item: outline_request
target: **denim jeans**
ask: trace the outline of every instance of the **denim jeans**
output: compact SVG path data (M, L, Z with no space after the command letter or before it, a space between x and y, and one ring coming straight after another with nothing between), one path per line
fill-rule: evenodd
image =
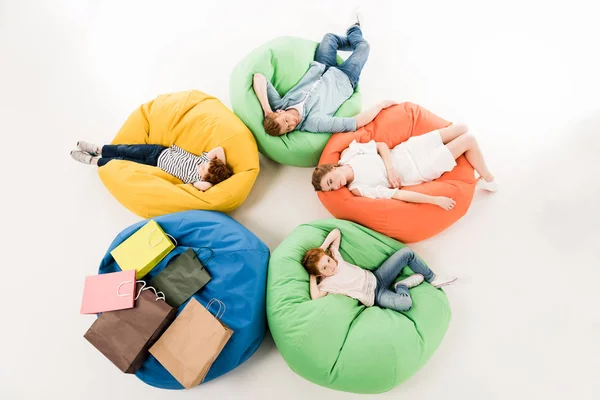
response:
M329 67L336 67L345 73L348 77L353 87L356 87L362 70L368 58L370 47L368 42L363 38L361 28L357 25L353 25L347 31L347 36L344 37L330 33L326 34L318 46L315 55L314 60L323 64ZM352 51L352 54L339 67L337 63L337 50L348 51Z
M426 281L432 281L435 275L419 257L408 247L404 247L396 252L383 263L378 269L373 272L377 280L375 292L375 305L399 311L406 311L410 309L412 305L412 300L410 296L408 288L404 285L398 285L395 291L389 290L389 287L405 266L408 266L414 273L418 273L423 275Z
M98 167L100 167L112 160L124 160L153 166L157 166L158 158L159 156L167 147L159 145L147 144L137 144L133 145L104 145L102 148L101 157L98 161Z

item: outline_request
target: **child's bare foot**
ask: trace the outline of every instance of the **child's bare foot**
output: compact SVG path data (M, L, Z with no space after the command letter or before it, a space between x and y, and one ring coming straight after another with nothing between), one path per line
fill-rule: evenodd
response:
M85 152L93 156L98 156L101 152L101 147L95 144L89 143L84 141L81 141L77 142L77 147L84 152Z

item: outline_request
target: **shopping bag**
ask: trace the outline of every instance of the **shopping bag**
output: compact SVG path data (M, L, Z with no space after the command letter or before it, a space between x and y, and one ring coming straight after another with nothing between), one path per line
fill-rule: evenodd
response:
M144 288L145 284L138 284L139 297L135 301L135 306L130 309L106 312L99 316L86 333L84 337L111 361L124 373L135 373L147 358L149 349L174 319L177 311L164 301L164 297L158 296L153 287Z
M161 261L175 246L168 237L155 220L151 220L134 233L117 247L111 251L111 254L121 269L122 270L137 270L136 279L141 279Z
M134 270L117 272L91 276L85 278L84 288L80 312L82 314L94 314L102 312L132 308L134 304L136 281Z
M150 285L165 293L167 303L173 307L178 307L186 301L210 281L211 277L200 260L198 259L194 250L190 248L183 253L172 259L163 271L162 271L153 278ZM212 258L212 255L207 262Z
M178 316L173 323L150 349L151 353L184 388L191 388L201 383L212 365L234 332L220 321L225 311L225 306L221 301L214 299L209 302L206 309L196 299L192 298ZM219 306L215 317L208 310L212 305Z

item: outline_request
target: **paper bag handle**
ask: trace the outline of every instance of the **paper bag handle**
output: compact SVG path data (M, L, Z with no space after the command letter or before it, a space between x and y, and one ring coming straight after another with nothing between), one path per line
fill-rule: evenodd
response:
M226 307L224 303L220 300L214 298L209 301L209 302L206 307L207 310L209 310L211 306L215 303L219 304L219 308L215 316L217 319L221 320L226 310Z
M148 243L151 248L158 246L163 241L164 237L161 236L159 241L154 244L152 244L152 236L155 235L153 234L159 230L155 228L155 229L150 232L148 238ZM171 238L175 245L176 246L178 246L178 243L176 239L172 236L166 233L165 234L170 238Z
M131 295L127 293L126 294L122 294L120 293L120 289L122 285L132 283L132 281L130 280L126 281L124 281L119 284L117 288L117 296L120 297L126 297Z
M151 286L145 287L147 283L143 280L139 280L141 281L136 281L136 284L141 282L142 286L138 292L134 300L137 300L141 294L142 291L151 289L155 294L157 298L156 297L155 301L161 300L165 301L166 298L164 292L160 291L157 292L155 288ZM159 297L159 293L163 296L161 297L160 295Z
M201 246L203 247L198 247L198 250L202 249L206 249L210 251L211 253L207 260L203 261L204 260L201 260L204 265L206 265L211 261L214 256L214 251L209 247ZM197 255L199 259L199 254L197 254Z

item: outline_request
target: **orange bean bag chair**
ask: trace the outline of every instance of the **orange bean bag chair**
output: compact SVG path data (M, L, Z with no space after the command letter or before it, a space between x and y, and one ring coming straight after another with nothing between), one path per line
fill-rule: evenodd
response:
M473 169L464 156L457 158L457 166L451 171L443 174L440 178L433 181L414 186L403 187L404 190L409 190L435 196L445 196L456 200L456 206L449 212L435 205L409 203L392 199L373 199L354 196L346 187L332 192L318 192L319 198L325 207L337 218L353 221L405 243L417 242L433 236L447 228L465 215L472 201L476 182ZM392 148L414 136L420 135L450 125L450 123L416 104L403 103L384 110L369 124L355 132L337 133L329 140L321 156L319 165L339 162L342 151L355 139L361 144L373 140L386 143Z

